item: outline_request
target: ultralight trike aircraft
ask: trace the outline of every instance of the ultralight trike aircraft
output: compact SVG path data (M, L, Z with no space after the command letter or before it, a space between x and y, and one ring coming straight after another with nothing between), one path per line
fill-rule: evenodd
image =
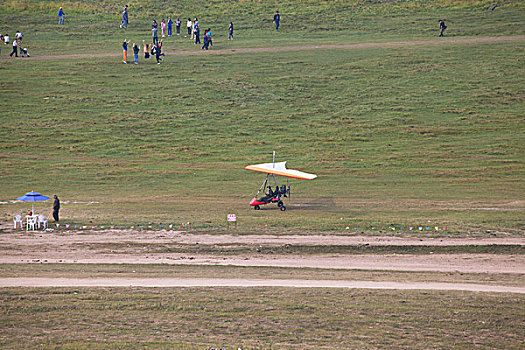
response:
M275 163L275 150L273 153L273 163L265 163L248 166L244 169L265 173L267 174L265 180L260 188L249 204L254 207L255 210L259 210L261 205L273 203L277 203L277 204L281 211L285 211L286 207L283 202L283 198L289 198L290 194L290 185L287 180L287 186L283 184L280 188L275 175L291 178L309 180L316 179L316 175L286 168L286 161L277 163ZM275 188L273 191L270 184L270 176L272 176L275 183ZM262 190L264 195L264 196L258 199L257 197Z

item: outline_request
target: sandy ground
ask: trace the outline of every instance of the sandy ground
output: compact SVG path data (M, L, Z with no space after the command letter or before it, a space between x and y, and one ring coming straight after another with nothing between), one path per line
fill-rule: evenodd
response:
M446 272L479 273L525 273L525 258L519 255L501 255L481 254L477 255L465 254L407 255L334 255L286 256L227 256L164 254L160 255L90 254L43 253L37 252L32 254L13 256L0 256L0 263L81 263L106 264L110 263L125 264L165 264L254 266L337 269L384 270L391 271L423 271Z
M172 231L106 230L101 231L26 233L21 231L0 235L0 263L77 263L180 264L289 267L306 268L381 270L400 271L427 271L477 273L525 273L525 256L518 254L424 254L365 254L361 255L345 254L279 254L258 253L254 251L236 254L206 253L184 253L156 252L148 250L148 245L171 244L249 246L318 245L395 245L399 246L420 245L440 246L453 245L481 245L504 244L525 245L525 238L462 239L428 238L372 237L332 235L281 235L221 235L195 234Z
M1 278L0 287L284 287L307 288L349 288L372 289L421 290L452 290L484 292L525 293L525 287L516 287L461 283L403 282L344 281L321 280L267 279L217 279L211 278L207 279L191 278L183 279L175 278L60 278Z
M525 259L522 255L462 254L408 255L317 255L295 256L266 255L260 256L228 256L169 254L113 254L48 252L35 252L7 256L2 253L0 263L81 263L104 264L112 263L125 264L164 264L252 266L339 269L379 270L394 271L423 271L446 272L479 273L525 273Z
M165 55L180 55L184 56L226 54L260 53L269 52L282 52L312 50L331 49L342 49L347 50L369 48L377 48L381 47L388 48L429 45L472 44L498 42L521 41L525 40L525 36L499 36L497 37L479 37L457 38L443 38L432 40L404 41L390 42L376 42L348 44L313 45L268 47L229 49L197 50L193 51L180 51L166 50ZM39 55L32 51L30 60L39 59L47 60L52 59L80 59L93 58L118 57L122 55L121 51L112 52L81 54L51 55ZM0 57L0 59L11 59L8 57Z

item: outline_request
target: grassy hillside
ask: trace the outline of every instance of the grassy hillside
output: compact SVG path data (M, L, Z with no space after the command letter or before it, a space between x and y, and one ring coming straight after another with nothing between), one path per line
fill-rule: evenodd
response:
M151 23L154 18L158 23L169 16L174 20L179 16L183 22L181 29L185 30L186 19L198 17L202 28L211 27L217 39L223 39L218 48L227 47L233 48L246 47L300 45L319 43L386 41L429 38L438 35L438 19L446 19L448 26L447 35L453 37L524 34L523 20L525 15L525 8L522 1L508 1L494 9L494 1L431 1L427 0L391 1L319 1L315 0L301 1L294 0L276 1L239 0L235 1L194 1L184 0L175 2L150 0L128 1L130 25L127 30L119 30L122 8L125 2L115 0L71 1L13 0L0 3L0 33L8 32L13 35L19 28L26 36L27 45L39 53L65 53L117 51L124 36L139 41L151 38ZM182 38L171 38L169 45L178 49L191 49L194 45ZM57 14L59 6L63 6L67 16L65 26L57 26ZM280 11L282 20L279 35L275 32L272 20L276 10ZM234 22L236 41L226 42L229 21Z
M524 166L523 127L523 41L477 44L456 44L339 50L335 49L190 56L185 54L167 56L161 66L140 59L140 66L123 65L118 57L37 60L23 59L0 60L0 138L1 156L0 200L6 201L33 189L47 194L58 193L64 201L101 202L93 205L64 204L63 217L68 221L118 224L191 221L202 227L221 227L228 212L238 212L243 229L287 229L340 230L355 226L440 224L449 226L453 232L472 233L499 230L518 232L523 229ZM120 3L113 1L67 2L62 5L71 18L59 29L54 18L58 3L51 1L13 1L0 4L1 27L22 31L33 54L118 53L123 36L136 41L149 37L149 20L166 15L199 16L204 26L211 25L217 34L214 49L351 42L435 39L438 18L447 18L451 37L523 35L524 6L516 1L490 11L488 1L447 1L438 6L430 1L371 2L278 2L283 18L282 31L276 34L270 21L276 6L254 1L222 2L182 2L177 6L154 1L130 2L130 30L118 30ZM270 209L255 212L246 205L263 180L262 175L242 170L248 164L270 161L272 150L291 167L319 174L313 182L293 181L291 206L285 214ZM187 38L166 38L167 50L198 50ZM5 220L28 205L7 203L0 208ZM228 21L237 22L235 42L224 40ZM50 203L38 205L40 213L49 209Z

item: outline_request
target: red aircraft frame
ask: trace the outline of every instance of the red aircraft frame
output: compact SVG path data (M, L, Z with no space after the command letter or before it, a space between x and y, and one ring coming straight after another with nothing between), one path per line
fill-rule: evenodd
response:
M275 150L273 153L273 163L266 163L247 166L245 169L255 171L266 173L266 178L256 194L252 199L249 204L254 207L255 210L259 210L261 205L276 203L281 211L285 211L286 207L282 199L290 196L290 185L287 180L287 185L282 185L280 188L277 180L276 175L285 177L308 180L311 180L317 177L316 175L286 168L286 162L275 163ZM270 183L270 176L273 177L275 184L275 190L272 190ZM258 199L258 195L263 190L264 196Z

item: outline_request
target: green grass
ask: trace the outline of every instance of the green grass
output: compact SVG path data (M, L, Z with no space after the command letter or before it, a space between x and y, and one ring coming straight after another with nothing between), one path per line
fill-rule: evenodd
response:
M79 1L62 2L35 0L12 0L0 3L0 23L4 24L1 33L8 32L13 35L19 28L26 36L26 43L36 53L63 53L119 51L121 42L124 37L140 42L151 37L151 22L154 18L159 22L170 15L174 21L177 16L182 20L182 33L186 30L186 18L198 17L202 28L212 28L220 48L228 48L299 45L322 43L385 41L413 39L427 39L438 35L438 19L445 18L448 24L447 35L453 37L492 35L513 35L525 33L522 23L525 11L521 1L509 1L493 11L485 9L495 3L491 1L452 1L442 2L413 0L389 2L359 0L350 2L320 1L258 1L254 0L220 1L195 1L183 0L175 3L144 0L129 2L130 24L128 30L119 29L123 3L115 0ZM194 46L186 39L180 37L166 39L168 47L194 51ZM57 16L59 6L63 6L68 15L65 26L57 26ZM273 15L278 8L282 16L280 30L277 34L272 23ZM226 43L229 21L235 24L235 41Z
M147 264L74 264L35 263L31 264L0 264L0 278L42 277L57 278L179 278L203 278L294 279L317 280L348 280L386 281L423 282L464 283L472 283L493 285L518 286L525 286L525 276L521 274L499 273L500 274L482 273L443 272L417 272L395 271L319 269L307 268L219 266L184 265Z
M524 174L522 65L523 42L499 43L246 54L166 57L164 65L123 66L117 57L64 60L20 60L0 61L1 158L0 199L6 201L33 189L49 194L58 193L62 200L102 202L93 205L63 204L62 217L68 222L129 225L147 222L192 222L196 227L215 229L224 227L226 213L237 212L243 230L343 230L347 227L446 225L453 234L486 236L486 229L521 236L523 229ZM438 17L450 19L450 34L462 27L459 36L524 34L520 21L525 13L521 2L513 2L494 11L485 11L486 1L446 2L439 6L430 1L336 3L287 1L278 5L281 13L293 13L294 25L285 26L277 39L268 20L255 20L265 11L275 11L266 3L239 1L235 7L222 3L183 2L164 11L202 13L201 19L214 25L239 15L239 37L246 22L254 25L245 29L250 38L229 43L219 36L216 41L217 49L228 47L269 46L339 42L407 40L434 37ZM148 34L147 23L163 6L152 2L131 3L132 20L147 28L118 32L118 3L113 1L68 2L72 21L58 31L52 20L58 2L5 2L0 20L13 26L14 3L27 26L20 28L38 53L119 52L123 34L136 40ZM246 205L262 181L262 176L242 169L248 164L271 161L271 151L277 150L278 160L289 160L289 166L318 174L316 181L293 181L291 202L285 214L272 209L255 212ZM2 205L3 219L28 208L27 204ZM332 21L334 26L312 35L309 24ZM194 50L194 46L174 37L176 49ZM48 20L33 33L34 23L42 16ZM37 204L37 212L47 212L50 204ZM346 21L355 21L357 31Z
M468 348L519 349L523 341L524 299L522 295L455 292L381 291L335 289L241 288L43 288L5 288L0 291L0 335L0 344L5 348L119 349L123 348L138 349L202 349L209 346L250 349L384 348L394 349L449 348Z

